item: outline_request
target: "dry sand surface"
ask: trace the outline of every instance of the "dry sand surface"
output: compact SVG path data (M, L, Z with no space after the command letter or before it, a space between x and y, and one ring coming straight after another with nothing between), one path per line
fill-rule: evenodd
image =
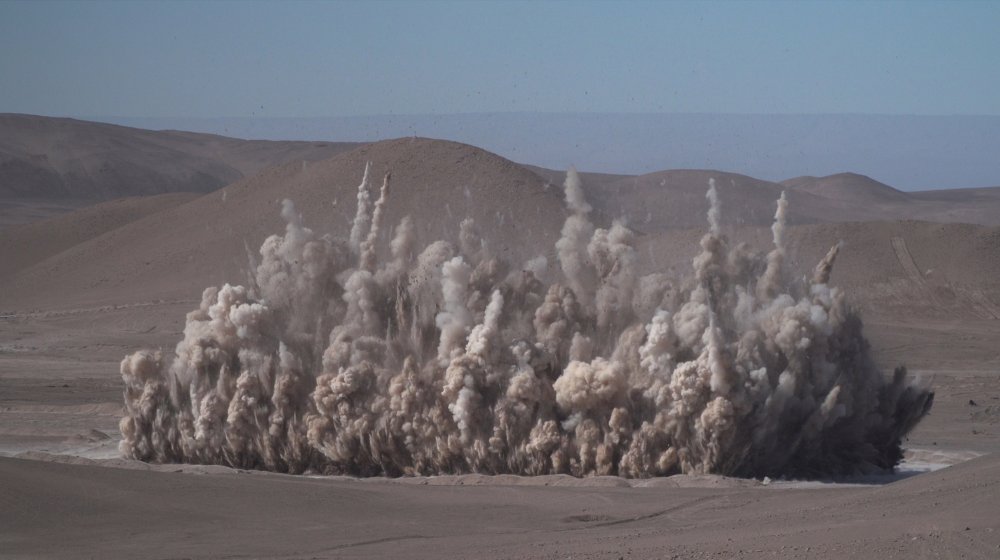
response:
M246 247L256 248L266 235L282 230L279 200L292 198L311 228L342 234L347 230L365 160L378 175L391 168L394 179L387 221L395 224L405 212L415 217L421 242L455 237L460 219L473 215L488 240L513 260L551 252L565 216L562 194L549 171L526 168L470 146L422 139L404 139L365 146L317 162L295 157L204 196L174 194L114 201L0 231L0 455L35 459L0 458L0 557L302 558L404 557L567 558L813 557L818 558L1000 558L1000 227L1000 198L990 189L904 194L860 176L794 179L784 185L713 172L671 171L634 178L584 174L585 186L603 221L625 214L641 235L639 249L643 269L682 270L698 249L708 176L719 177L725 234L766 249L775 199L783 188L791 192L790 267L803 274L837 241L845 242L833 279L862 310L877 362L887 368L903 363L930 383L936 393L934 408L909 439L904 476L829 484L686 477L630 482L615 478L574 479L464 476L373 481L250 473L217 467L151 466L116 459L122 399L118 364L124 355L143 347L172 349L204 286L245 279Z
M815 487L775 484L764 487L710 477L691 488L669 479L636 488L598 479L565 481L560 477L485 481L475 476L416 479L398 483L382 480L323 479L177 466L152 470L19 460L0 458L0 482L7 505L0 512L2 551L9 556L124 558L612 558L991 558L1000 554L996 501L1000 480L1000 460L985 456L950 468L881 486Z

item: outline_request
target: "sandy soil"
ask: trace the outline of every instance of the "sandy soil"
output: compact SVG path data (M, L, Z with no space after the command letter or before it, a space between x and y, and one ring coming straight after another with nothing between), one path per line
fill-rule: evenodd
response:
M1000 484L1000 459L987 457L883 486L820 487L812 488L734 485L723 479L700 489L666 486L622 487L599 484L560 486L555 479L525 486L512 479L481 484L473 477L433 484L296 477L203 469L187 473L158 472L0 458L0 488L9 507L0 509L0 544L5 556L133 558L443 558L867 558L989 558L1000 554L1000 533L995 502Z

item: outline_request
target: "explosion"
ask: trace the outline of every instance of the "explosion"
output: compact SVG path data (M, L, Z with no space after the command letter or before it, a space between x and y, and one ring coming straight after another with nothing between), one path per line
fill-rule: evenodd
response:
M892 470L901 458L901 440L929 410L934 394L910 382L903 367L886 379L873 363L860 318L828 280L840 246L834 246L808 279L793 280L784 268L787 201L783 194L777 203L771 252L757 256L743 244L732 246L719 230L720 203L713 181L708 189L708 225L690 277L676 283L663 274L638 275L634 233L617 221L609 229L595 228L575 170L568 171L564 188L569 213L556 246L558 271L542 256L517 266L494 257L471 220L462 221L457 244L436 240L418 253L414 224L408 216L397 225L385 259L377 252L391 180L388 174L372 204L369 167L358 190L358 210L348 240L319 234L305 226L289 200L283 203L286 232L266 239L246 284L205 289L199 309L188 314L183 337L169 361L157 351L142 350L123 359L125 414L120 423L123 456L144 461L215 464L283 472L395 476L461 473L648 477L684 473L712 473L749 477L819 477Z

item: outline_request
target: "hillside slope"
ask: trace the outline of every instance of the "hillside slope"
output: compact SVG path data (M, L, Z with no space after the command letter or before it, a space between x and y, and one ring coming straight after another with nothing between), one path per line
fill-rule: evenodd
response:
M826 177L800 177L777 183L761 180L744 175L711 170L668 170L632 177L592 174L583 174L584 187L590 200L611 217L623 218L634 230L650 232L699 227L708 208L705 195L710 177L714 178L722 201L722 216L731 223L741 225L769 225L773 219L775 201L784 191L790 203L789 222L795 224L901 220L915 220L944 223L967 223L993 226L1000 225L1000 187L949 191L903 192L863 175L844 173Z
M168 193L141 197L129 197L96 204L74 211L27 224L15 225L0 231L0 278L15 274L24 268L113 230L152 214L192 201L200 195L193 193Z
M357 192L367 160L372 163L373 201L383 173L391 169L393 174L381 245L388 246L390 230L405 214L414 218L420 247L438 239L457 241L459 222L472 216L494 253L517 263L541 253L551 252L565 217L562 189L547 185L542 178L512 162L470 146L444 141L411 138L374 143L312 164L292 163L272 168L228 186L220 191L156 213L95 237L25 269L0 284L0 308L7 309L114 301L130 302L163 297L197 298L206 285L243 281L248 262L246 246L255 251L266 236L285 230L280 214L282 199L292 200L310 228L346 236L355 213Z
M17 198L107 200L120 197L178 192L208 192L269 166L291 161L311 161L325 158L358 146L350 143L248 141L213 135L171 131L152 131L73 119L14 114L0 114L0 200Z

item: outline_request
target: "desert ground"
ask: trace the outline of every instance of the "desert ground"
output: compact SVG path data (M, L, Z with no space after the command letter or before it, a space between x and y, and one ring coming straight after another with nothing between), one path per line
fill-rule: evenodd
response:
M461 475L391 479L283 475L216 466L152 465L120 458L118 422L123 413L121 359L142 347L169 350L181 339L186 313L197 308L204 287L246 280L249 252L282 228L281 199L293 200L309 227L343 236L351 226L358 183L366 161L378 175L391 170L395 187L385 213L389 224L411 214L422 241L455 238L462 218L473 217L495 252L515 260L553 253L566 213L559 171L523 166L474 147L440 140L406 138L362 145L246 141L175 131L148 131L63 119L0 114L0 497L0 557L296 558L461 557L506 558L893 558L1000 558L1000 187L906 193L859 174L791 178L779 184L716 170L670 170L639 176L580 173L598 225L622 218L636 233L641 270L673 272L689 270L704 228L708 178L718 182L724 235L766 251L777 197L786 191L789 203L788 268L805 275L838 241L844 244L831 280L861 312L875 361L887 372L902 364L935 392L933 409L904 442L905 458L896 474L833 480L766 480L686 475L649 479Z

